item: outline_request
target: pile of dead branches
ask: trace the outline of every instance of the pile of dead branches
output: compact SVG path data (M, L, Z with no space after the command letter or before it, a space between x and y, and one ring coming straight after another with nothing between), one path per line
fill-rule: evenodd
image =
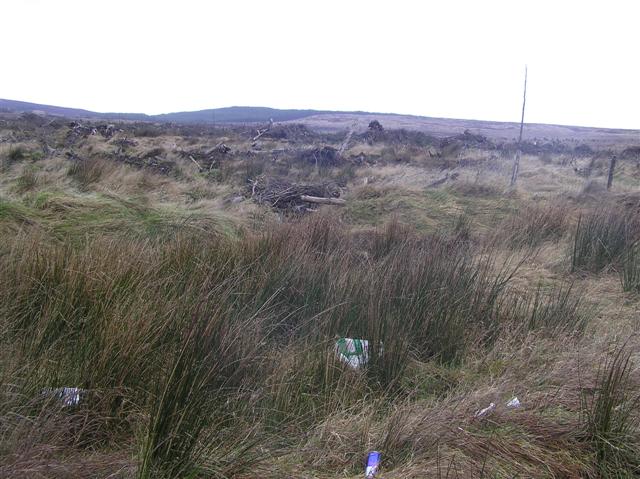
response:
M75 121L68 124L69 130L67 133L65 140L67 145L75 144L78 140L86 138L92 135L100 135L103 137L108 139L114 136L114 134L122 130L118 130L114 124L82 124Z
M121 152L119 155L114 156L115 160L137 168L153 170L155 172L167 175L173 172L175 168L175 163L158 156L150 156L146 155L138 156L131 156Z
M337 149L330 146L324 146L322 147L302 150L299 154L299 159L305 162L313 164L317 166L328 167L337 166L342 163L342 158Z
M137 142L126 137L122 137L124 138L118 138L114 139L111 143L121 148L125 149L129 147L132 147L137 146Z
M443 138L440 141L440 147L444 148L455 144L461 147L466 147L491 146L490 142L485 136L478 134L474 134L468 130L466 130L461 134L457 135Z
M285 124L283 125L276 125L272 127L266 132L263 134L263 138L270 138L268 139L295 141L298 140L307 140L315 135L305 126L301 124Z
M248 181L249 195L257 202L281 210L296 212L314 211L312 206L318 204L344 205L344 200L339 199L340 190L335 183L309 184L297 184L282 178L270 178L263 175Z
M183 158L187 158L191 161L198 167L199 171L210 171L217 166L222 159L232 151L231 148L222 142L220 142L211 148L205 149L194 149L181 151L180 153Z
M117 138L111 141L112 144L117 146L116 156L122 155L128 148L137 146L137 142L124 137L125 138Z

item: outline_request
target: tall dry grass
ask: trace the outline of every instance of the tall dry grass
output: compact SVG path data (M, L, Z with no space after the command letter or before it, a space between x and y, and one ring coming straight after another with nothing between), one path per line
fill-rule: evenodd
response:
M640 443L637 436L639 421L636 409L640 403L640 395L630 379L634 366L631 352L623 345L615 349L612 354L605 356L599 367L594 388L585 388L582 397L582 411L586 432L586 437L594 449L599 472L603 478L633 477L640 468Z
M27 229L0 244L0 307L2 402L0 407L1 451L3 458L14 458L31 433L29 427L14 427L17 416L27 424L37 424L43 410L33 406L47 387L74 386L88 391L78 409L63 408L51 415L61 423L46 422L54 431L32 437L34 451L55 442L57 459L86 455L95 449L128 451L130 473L142 477L231 477L259 469L265 462L292 448L303 435L335 413L361 407L372 399L387 405L410 394L405 379L414 361L431 361L445 365L459 364L472 351L487 349L505 333L543 331L575 333L586 320L574 290L515 298L509 286L519 264L515 256L499 261L494 246L475 246L458 235L421 236L396 223L368 235L354 235L329 216L316 216L300 222L280 225L235 239L218 235L90 236L72 241L59 241ZM367 338L370 342L368 366L359 371L351 370L334 355L336 337ZM406 453L402 441L391 434L386 442L399 459ZM16 461L12 472L19 476L22 467ZM79 429L67 423L81 417Z
M573 241L571 259L572 271L583 270L594 272L600 271L612 264L618 262L628 248L638 239L640 230L637 216L620 209L599 209L587 213L579 218L573 237Z
M110 162L100 158L91 158L87 159L80 159L73 161L67 171L67 175L75 180L78 187L81 191L86 191L92 185L99 182L103 177L110 172L113 172L116 168L113 162Z
M507 245L513 248L536 248L546 241L559 241L568 230L571 212L566 206L549 204L542 206L535 205L523 207L505 220L498 234L505 238Z

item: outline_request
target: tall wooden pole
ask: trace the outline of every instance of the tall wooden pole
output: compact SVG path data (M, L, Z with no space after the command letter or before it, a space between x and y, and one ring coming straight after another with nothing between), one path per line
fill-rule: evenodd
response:
M514 162L510 186L513 187L516 183L518 174L520 157L521 155L521 144L523 132L524 116L525 112L526 100L527 78L527 66L525 66L525 72L524 89L522 109L521 119L518 142Z

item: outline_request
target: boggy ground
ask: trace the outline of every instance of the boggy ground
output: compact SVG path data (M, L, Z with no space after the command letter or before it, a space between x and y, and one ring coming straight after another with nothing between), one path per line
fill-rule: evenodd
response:
M109 128L27 116L6 118L0 125L0 334L0 477L193 477L338 478L363 477L363 461L370 449L382 452L384 478L437 477L636 477L640 463L637 402L639 392L637 323L640 292L638 164L625 143L605 152L562 144L524 154L517 188L507 188L514 146L460 136L443 142L423 134L394 131L354 134L339 156L319 154L326 147L341 149L346 134L321 134L303 127L278 126L256 141L253 127L176 126L124 123ZM345 207L306 204L304 209L278 208L252 198L252 180L272 177L295 184L332 184ZM333 349L337 337L367 338L371 346L368 366L355 371L339 361ZM67 405L42 390L67 386L83 389L79 405ZM604 189L610 152L621 154L611 192ZM492 402L496 409L481 417L474 415ZM520 408L505 406L516 395Z

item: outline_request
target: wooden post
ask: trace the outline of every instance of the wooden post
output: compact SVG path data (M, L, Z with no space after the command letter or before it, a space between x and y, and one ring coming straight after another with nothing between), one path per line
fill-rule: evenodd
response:
M610 165L609 170L607 184L607 191L611 188L613 180L616 162L617 158L616 159L616 155L613 155L610 161Z
M510 185L512 187L514 186L517 180L521 151L520 147L522 139L523 131L523 126L525 110L526 100L527 76L527 66L525 66L525 73L524 90L522 110L520 128L518 141L517 145L516 156L515 156Z

